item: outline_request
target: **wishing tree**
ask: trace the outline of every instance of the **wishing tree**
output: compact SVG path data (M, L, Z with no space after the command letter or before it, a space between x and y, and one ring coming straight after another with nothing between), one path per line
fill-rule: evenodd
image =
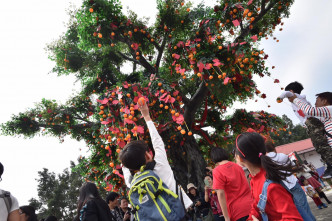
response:
M292 0L243 0L230 0L220 1L212 8L199 4L196 8L182 0L157 0L157 16L153 25L148 25L147 19L140 19L132 10L125 15L118 0L86 0L78 10L72 12L67 32L56 41L48 46L49 58L57 63L52 71L60 75L75 75L82 86L81 92L70 98L66 104L59 104L53 100L45 100L23 113L13 116L12 120L2 125L2 133L8 135L23 135L28 138L38 134L57 136L62 140L64 136L68 135L77 140L84 140L92 155L83 159L78 167L86 179L95 181L104 188L117 190L123 186L123 182L118 154L125 145L132 140L142 139L151 145L148 131L140 114L137 102L140 97L144 97L149 106L152 118L165 143L168 156L176 177L184 187L190 181L203 188L204 169L209 162L209 150L214 146L226 147L232 143L234 136L251 128L263 134L285 130L283 122L280 118L263 111L248 112L244 109L236 110L230 115L228 111L236 101L244 102L248 99L263 98L267 97L258 90L254 81L254 76L271 76L265 62L268 56L259 47L259 40L272 36L276 29L281 31L282 19L288 16Z

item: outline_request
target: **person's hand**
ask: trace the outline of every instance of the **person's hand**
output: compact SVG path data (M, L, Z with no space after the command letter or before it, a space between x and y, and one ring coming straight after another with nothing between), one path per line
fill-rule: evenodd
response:
M211 171L214 170L210 167L207 167L205 168Z
M144 105L142 105L138 104L142 115L145 120L145 121L149 121L151 120L149 112L149 109L146 102L145 101Z
M294 95L288 98L288 99L292 104L294 100L294 99L298 97L294 94Z
M258 217L257 219L253 214L252 216L252 220L255 221L259 221Z
M209 191L207 190L212 189L208 186L206 186L204 187L205 191Z
M130 213L125 213L123 220L124 220L124 221L129 219L130 217Z
M201 206L201 202L200 201L196 201L198 202L194 205L198 207L199 206Z

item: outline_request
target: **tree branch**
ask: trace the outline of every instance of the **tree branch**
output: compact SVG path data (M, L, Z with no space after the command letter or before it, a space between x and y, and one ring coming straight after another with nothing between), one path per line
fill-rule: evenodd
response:
M37 122L38 121L34 121L38 124L39 127L55 129L56 130L64 130L66 126L62 125L49 125ZM69 127L76 129L81 129L90 128L98 124L99 123L95 123L91 122L90 123L82 124L72 125Z
M156 71L157 73L160 65L160 62L162 57L165 46L166 45L167 33L165 33L162 44L160 50L158 50L158 54L156 64Z
M261 5L261 10L264 11L265 9L266 0L262 0Z
M119 41L124 43L127 44L127 45L132 52L133 59L126 56L128 58L133 62L142 66L149 71L149 72L154 73L156 72L155 68L148 62L147 61L142 55L141 51L139 51L140 53L140 59L138 61L134 59L135 57L135 52L131 47L132 42L130 40L128 37L122 36L121 37L120 32L117 32L117 37ZM152 43L154 43L153 41ZM120 51L119 53L121 53Z
M140 63L136 60L127 56L121 52L118 52L119 55L125 59L134 63L134 64L138 64Z
M189 102L185 107L184 118L187 123L187 124L191 129L192 123L193 123L195 114L197 110L201 105L208 92L208 87L206 86L204 81L202 81L198 89Z
M254 25L258 23L271 8L277 4L277 1L269 3L269 4L265 10L265 2L264 0L261 1L264 2L264 4L262 2L262 6L264 5L264 9L262 8L260 13L251 24L250 24L244 29L242 30L240 35L236 38L234 42L238 42L239 39L242 39L250 33L250 25L254 26Z

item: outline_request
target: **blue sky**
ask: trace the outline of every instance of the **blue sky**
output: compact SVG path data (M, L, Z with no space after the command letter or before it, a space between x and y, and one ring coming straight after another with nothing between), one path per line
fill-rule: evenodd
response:
M49 73L54 64L48 60L47 55L44 50L46 44L58 38L60 34L66 30L63 23L67 21L66 9L70 6L69 2L79 5L81 1L53 0L54 1L36 0L27 1L19 0L14 8L11 1L2 1L2 11L0 15L0 96L2 105L0 116L0 123L7 122L12 114L24 111L43 98L54 99L65 101L75 90L79 90L79 85L74 84L75 80L73 77L56 77L56 74ZM317 1L301 0L295 2L291 10L290 18L285 20L282 32L276 32L276 37L280 40L279 44L271 40L263 40L261 46L269 55L268 64L276 66L272 73L274 78L278 78L283 86L292 81L300 81L305 87L303 93L307 95L309 100L314 104L315 94L324 91L332 91L331 59L332 43L330 42L332 18L330 14L332 7L332 1L315 0ZM38 171L45 167L58 173L70 165L69 160L76 160L80 154L88 154L83 142L80 143L67 138L64 143L60 144L57 138L38 137L28 140L21 138L6 137L0 136L0 161L6 166L0 188L11 191L18 199L21 205L27 204L29 198L37 196L37 184L36 180ZM236 107L244 107L249 110L265 110L279 115L287 114L295 123L299 123L286 101L278 105L274 100L281 92L279 87L273 83L273 78L257 79L258 88L268 96L266 100L260 99L257 103L250 101L244 105L237 104ZM155 0L128 0L124 2L125 7L130 6L140 17L144 16L155 17ZM215 1L207 1L210 6ZM267 103L272 107L267 109Z

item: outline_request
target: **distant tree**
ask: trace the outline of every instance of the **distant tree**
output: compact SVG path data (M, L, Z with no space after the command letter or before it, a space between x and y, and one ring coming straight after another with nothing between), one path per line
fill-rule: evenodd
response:
M71 163L70 169L65 169L62 174L57 175L45 168L41 171L38 172L38 189L37 187L38 195L38 199L32 198L29 201L30 205L34 206L39 212L39 218L44 218L50 215L54 215L59 219L66 221L72 221L76 214L77 203L79 192L79 188L83 185L84 180L78 172L72 169L76 166L73 161Z
M287 129L285 128L281 128L279 131L271 132L270 135L273 140L277 146L281 145L298 141L309 138L307 134L306 129L301 125L300 124L294 125L291 119L289 119L285 114L284 116L283 114L282 119L285 123L287 125Z

